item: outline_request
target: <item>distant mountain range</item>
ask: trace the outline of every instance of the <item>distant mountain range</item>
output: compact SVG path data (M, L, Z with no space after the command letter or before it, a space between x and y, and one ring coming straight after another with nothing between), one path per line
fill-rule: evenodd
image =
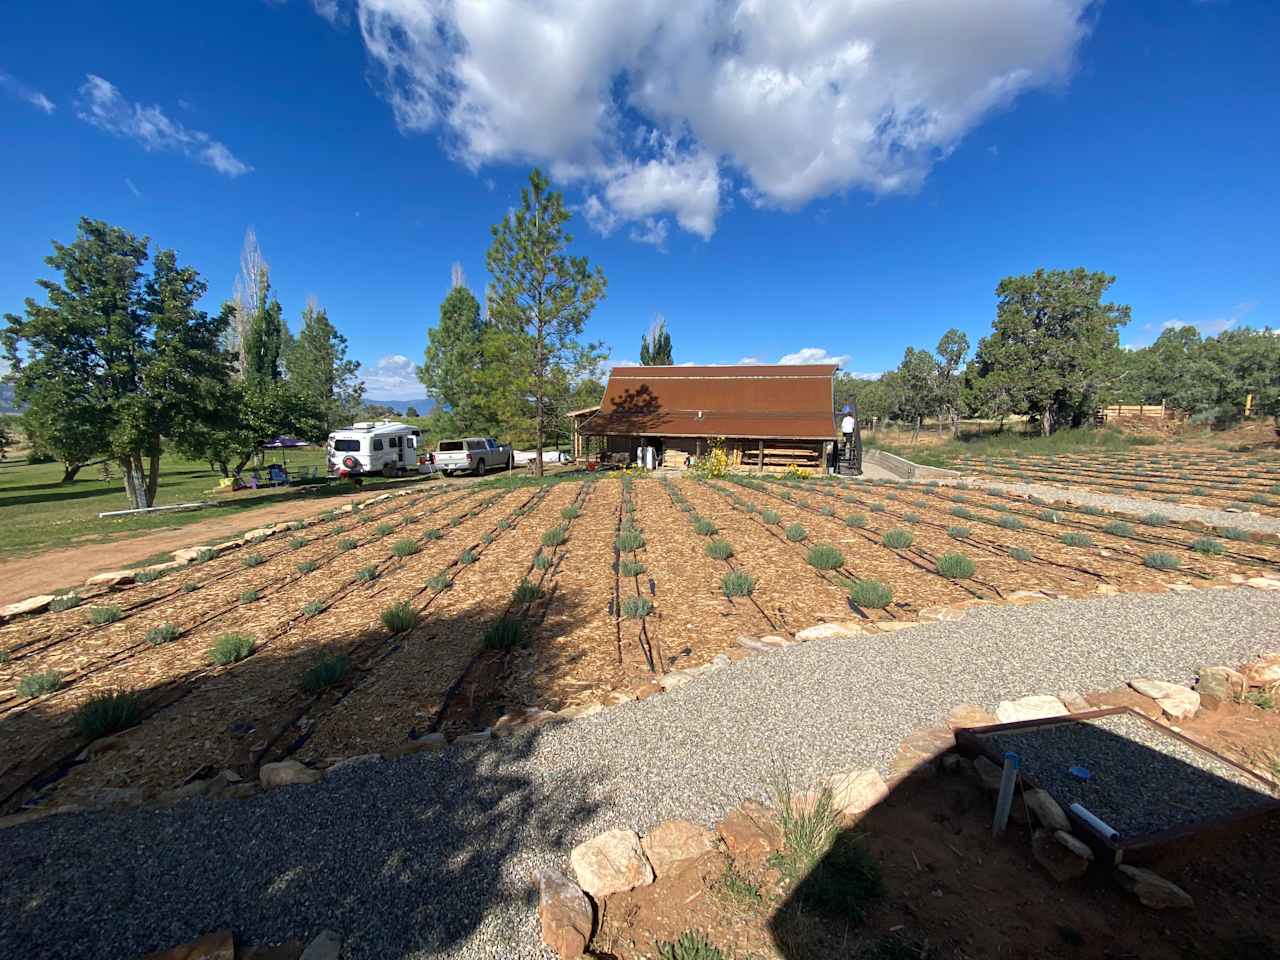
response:
M387 407L402 415L406 413L408 407L413 406L420 416L426 416L434 407L434 402L428 398L405 400L395 400L364 397L365 404Z

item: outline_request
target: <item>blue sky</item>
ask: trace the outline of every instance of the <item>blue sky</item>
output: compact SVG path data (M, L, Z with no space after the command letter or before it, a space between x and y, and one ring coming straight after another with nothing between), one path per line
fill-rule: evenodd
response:
M989 330L999 278L1039 267L1087 267L1117 274L1114 297L1134 307L1123 343L1144 344L1175 320L1212 332L1237 324L1280 326L1280 199L1275 172L1280 150L1280 4L1239 0L1088 3L1084 0L923 0L919 2L635 0L282 0L181 4L9 3L0 8L0 224L0 311L20 310L54 238L69 240L79 215L104 218L176 249L210 281L209 310L230 294L245 227L255 227L287 315L295 320L309 294L320 298L364 365L373 397L420 397L412 376L456 259L481 291L490 226L511 206L532 163L546 167L575 210L576 249L604 267L610 291L588 327L621 362L637 358L639 338L658 312L666 317L679 363L839 357L848 371L876 372L896 365L906 345L931 346L952 325L976 339Z

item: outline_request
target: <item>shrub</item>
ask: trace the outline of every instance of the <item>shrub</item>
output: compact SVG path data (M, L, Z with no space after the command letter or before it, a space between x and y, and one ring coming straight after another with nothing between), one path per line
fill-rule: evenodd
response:
M794 542L799 542L804 540L807 536L807 532L801 524L797 523L792 523L785 528L785 535L788 540Z
M621 605L622 616L629 619L639 619L647 616L653 611L653 605L648 598L638 595L634 595L626 598Z
M1226 551L1225 546L1217 540L1205 537L1194 540L1190 545L1190 549L1201 554L1213 556L1218 556L1223 555Z
M508 518L505 517L498 520L497 525L497 529L504 531L510 528L513 522Z
M1050 509L1046 509L1038 512L1037 516L1042 521L1056 524L1060 522L1062 518L1060 512Z
M354 579L357 582L370 582L374 580L378 577L378 569L376 565L367 565L356 572Z
M725 960L723 953L700 932L687 930L676 942L662 942L657 945L659 960Z
M56 691L63 686L63 675L57 671L48 671L26 676L19 682L17 690L19 695L29 698L36 698Z
M395 524L387 522L381 522L374 529L374 533L379 537L384 537L393 532L396 528Z
M525 632L523 622L519 619L504 617L491 624L486 630L483 640L485 648L499 650L509 650L523 645Z
M549 569L553 563L552 557L547 554L539 553L534 557L533 564L534 568L541 571Z
M960 540L968 539L971 531L967 526L948 526L947 531L948 535L953 539Z
M408 601L401 601L383 608L379 615L380 621L387 630L394 634L402 633L412 628L417 624L419 615L417 610Z
M424 533L423 538L428 541L432 541L440 539L443 535L442 531L438 528L431 528Z
M1086 534L1078 532L1068 532L1062 534L1059 538L1061 542L1065 545L1073 547L1089 547L1093 545L1092 538Z
M1169 522L1169 518L1159 513L1150 513L1141 518L1141 523L1151 526L1166 526Z
M1091 516L1100 516L1104 515L1106 511L1102 508L1094 505L1084 505L1079 508L1081 512Z
M560 515L565 520L571 520L579 516L582 510L576 505L570 505L562 508Z
M731 543L723 539L713 539L705 544L705 551L707 555L713 559L721 560L725 560L734 555L734 549Z
M95 625L105 625L116 621L120 619L122 615L122 611L120 607L115 605L106 605L91 608L89 612L89 621Z
M1134 529L1132 525L1123 521L1112 521L1104 526L1104 531L1109 534L1122 537L1132 537L1134 534Z
M632 529L622 531L616 539L615 544L617 548L620 552L627 552L637 550L643 547L645 542L641 533L637 530Z
M919 515L913 512L907 512L903 514L902 519L904 523L911 524L915 524L920 522L921 518Z
M313 560L307 560L297 564L295 569L300 573L304 574L308 574L318 569L319 564Z
M513 592L513 602L520 604L526 604L534 602L542 596L543 592L539 586L524 577Z
M141 698L138 693L126 691L103 691L94 694L77 708L73 718L77 729L82 736L92 739L111 735L136 725L141 718Z
M1020 547L1013 547L1009 549L1009 556L1014 559L1021 562L1029 562L1035 559L1033 555L1030 551Z
M426 582L426 587L432 590L438 591L442 591L449 588L451 581L447 572L442 572L432 576Z
M144 637L148 644L155 646L161 645L175 641L181 632L177 626L171 623L166 622L149 629Z
M253 553L242 558L242 566L249 568L257 567L265 562L265 558L261 554Z
M246 634L233 632L221 635L215 642L209 653L212 661L219 665L226 665L244 660L253 652L256 642L252 636Z
M722 577L721 584L723 593L727 597L750 596L753 592L756 580L744 570L734 570L728 572Z
M806 559L809 564L819 570L834 570L843 566L845 558L841 551L834 546L819 544L811 547L807 554Z
M301 537L291 538L288 544L291 550L299 550L307 546L309 542L306 538Z
M137 584L144 584L153 582L164 576L165 571L154 569L142 569L136 573L134 579Z
M873 501L868 504L868 508L873 512L884 512L888 509L883 502Z
M781 518L777 512L770 509L764 509L761 513L761 517L764 522L771 525L777 524L780 522Z
M1143 560L1144 565L1150 568L1161 570L1173 570L1179 568L1181 564L1180 559L1175 555L1163 552L1154 552L1145 556Z
M958 553L946 553L939 557L936 564L938 572L949 579L963 579L971 577L975 571L975 565L969 557Z
M703 536L710 536L715 534L719 531L714 522L704 518L698 518L694 523L694 532Z
M212 548L205 547L199 550L195 558L196 563L205 563L210 561L217 557L217 551Z
M259 590L255 588L249 588L242 591L239 595L239 602L245 604L255 602L259 599L261 595Z
M1233 527L1218 527L1214 529L1218 535L1228 540L1246 542L1251 539L1249 530Z
M472 550L468 548L463 551L458 555L457 562L461 565L465 566L474 563L478 560L478 555Z
M68 593L54 598L49 605L50 612L60 612L74 608L80 605L82 601L80 597L74 593Z
M421 548L419 542L413 539L406 538L397 541L392 545L391 552L396 557L403 558L411 556L420 552Z
M856 513L846 516L844 521L846 525L851 528L866 528L868 520L864 514Z
M882 537L883 545L892 549L904 549L910 547L913 542L913 536L909 531L898 529L886 531Z
M880 609L886 607L892 602L893 594L891 588L881 582L873 580L859 580L851 585L849 592L852 602L859 607L870 609Z
M351 661L349 655L342 653L324 654L317 662L304 670L301 681L303 689L308 693L315 694L341 682L351 671Z
M1012 530L1021 530L1025 528L1025 524L1020 518L1010 515L1005 515L998 518L997 525L1005 529Z
M193 582L185 582L182 587L182 592L187 593L194 592L200 588L200 586Z
M833 507L829 505L824 505L819 508L819 514L826 517L834 516L835 511Z

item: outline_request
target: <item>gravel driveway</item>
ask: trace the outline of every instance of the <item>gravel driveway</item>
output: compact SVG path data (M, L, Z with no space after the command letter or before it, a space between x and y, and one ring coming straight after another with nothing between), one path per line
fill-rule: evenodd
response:
M665 695L510 741L394 761L354 764L313 786L287 788L242 801L195 800L169 809L67 815L0 831L0 956L131 957L229 925L244 942L281 941L330 927L343 933L350 957L542 958L529 878L539 864L563 865L573 844L609 826L639 826L677 815L710 823L741 798L762 795L771 769L782 763L798 784L824 773L887 764L907 731L940 720L950 706L967 700L988 707L1007 696L1109 687L1135 674L1187 681L1203 662L1236 663L1277 645L1280 595L1245 589L1106 598L978 609L962 622L930 624L896 634L807 644L735 664Z

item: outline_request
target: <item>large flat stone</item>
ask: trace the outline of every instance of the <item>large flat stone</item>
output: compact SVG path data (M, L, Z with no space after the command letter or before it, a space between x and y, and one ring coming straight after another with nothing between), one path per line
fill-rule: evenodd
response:
M1067 715L1069 712L1065 705L1056 697L1047 695L1033 695L1010 701L1001 701L996 707L996 716L1001 723L1007 723L1040 719Z
M593 911L591 902L581 888L557 871L545 867L538 872L539 898L539 913L543 942L563 960L574 960L583 956L590 939L593 927Z
M714 836L709 830L699 824L684 820L669 820L661 823L650 830L641 840L642 849L657 877L661 878L693 862L714 849Z
M38 595L0 607L0 618L6 618L44 611L54 599L54 595Z
M877 770L867 769L828 777L824 784L831 789L833 802L837 810L849 817L859 817L882 800L888 795L888 787Z
M1185 890L1155 873L1144 868L1123 864L1117 867L1116 880L1127 890L1134 894L1146 906L1153 909L1190 909L1194 907L1194 900Z
M654 871L644 854L638 835L633 830L613 829L576 846L569 857L578 884L597 901L609 895L652 883L654 879Z
M861 637L863 633L862 627L857 622L832 622L828 623L816 624L798 631L795 635L796 641L805 642L826 639L851 639Z
M735 858L762 859L772 851L781 839L776 821L772 813L760 803L753 801L745 801L729 812L719 824L718 831L730 855Z

